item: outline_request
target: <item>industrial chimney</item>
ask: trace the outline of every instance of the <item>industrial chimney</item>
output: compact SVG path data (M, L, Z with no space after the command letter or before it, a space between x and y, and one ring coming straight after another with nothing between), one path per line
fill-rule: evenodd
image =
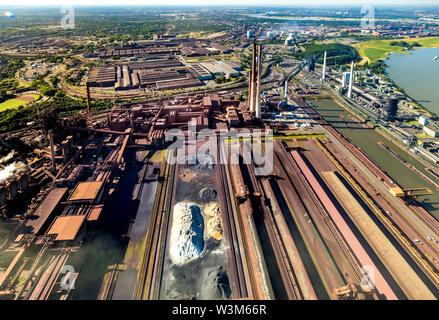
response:
M56 168L55 153L54 145L54 141L52 129L51 131L50 129L48 133L49 137L50 148L51 156L51 162L52 168L55 172Z
M249 100L250 112L254 112L255 111L255 107L256 87L256 76L257 78L256 71L256 66L257 68L256 61L256 44L257 43L253 42L252 47L253 51L252 62L251 76L250 81L251 82L250 87L251 89L249 93Z
M322 76L321 81L324 82L326 77L326 67L327 57L327 53L325 50L324 55L324 59L323 63Z
M257 79L255 99L255 107L256 117L257 119L261 119L261 77L262 55L262 45L261 43L258 47L257 66Z
M253 67L252 67L249 72L248 81L248 97L247 101L249 110L251 111L251 104L252 98L251 100L252 94L252 81L253 71Z
M92 126L92 112L91 108L90 93L90 89L88 81L86 84L87 106L87 116L86 114L87 120L87 125L90 129Z
M354 63L353 60L351 64L350 79L348 91L348 98L352 98L353 81L354 77Z

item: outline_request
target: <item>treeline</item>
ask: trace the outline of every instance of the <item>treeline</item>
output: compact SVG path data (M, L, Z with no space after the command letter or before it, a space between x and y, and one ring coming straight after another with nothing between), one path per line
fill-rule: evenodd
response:
M49 100L40 102L36 102L28 105L21 106L15 109L10 109L0 112L0 132L5 132L26 127L29 122L42 120L42 115L48 113L59 118L69 116L81 110L85 110L86 106L86 102L85 99L73 99L64 95L55 95ZM112 107L113 105L110 100L92 100L92 110L97 111L104 110Z
M14 79L7 79L0 81L0 103L4 101L10 97L12 95L13 95L19 86L19 82Z
M323 63L324 52L327 51L327 65L337 65L350 63L352 61L358 61L362 59L356 49L350 46L342 44L337 43L323 44L318 44L314 43L303 44L305 51L299 52L295 54L295 57L299 59L306 59L312 57L314 57L318 63Z
M69 84L74 85L76 86L80 84L82 78L86 73L86 69L82 69L78 71L74 71L70 72L70 73L66 79L66 82Z
M389 43L391 44L389 45L393 46L397 46L402 47L409 49L411 49L415 47L422 47L422 45L416 42L410 43L409 43L405 41L393 41Z
M85 12L79 9L75 11L76 16L74 29L46 28L45 20L48 25L55 25L60 23L60 19L54 17L62 17L59 12L53 11L49 11L46 18L42 12L41 15L30 15L28 19L24 22L24 18L15 19L15 22L22 21L27 28L14 29L9 21L5 25L0 20L0 28L2 25L9 30L7 33L0 29L0 36L12 38L16 36L20 37L25 36L39 36L50 35L63 36L67 38L75 36L88 36L96 38L106 38L114 42L144 39L152 39L155 34L162 34L168 31L172 31L185 34L192 32L218 32L230 27L227 13L223 14L211 15L207 14L203 17L196 16L189 18L183 19L155 12L132 12L128 10L124 12L117 12L117 10L106 15L99 12ZM102 45L87 45L80 48L89 52L99 49Z
M366 62L362 65L358 65L357 68L357 69L361 70L365 70L367 69L371 71L372 73L380 75L384 75L385 73L386 63L381 60L379 60L370 64L368 63L370 62Z
M5 56L0 55L0 80L12 78L15 78L15 73L20 69L25 66L25 63L24 63L22 58Z

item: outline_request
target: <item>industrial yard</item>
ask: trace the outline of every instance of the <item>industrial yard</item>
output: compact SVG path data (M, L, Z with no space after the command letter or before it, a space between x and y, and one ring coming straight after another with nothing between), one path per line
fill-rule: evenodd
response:
M254 44L249 86L248 103L223 98L217 94L180 97L156 103L141 103L116 107L102 117L90 118L90 108L81 116L66 120L40 142L45 161L43 169L49 179L39 201L15 225L2 244L1 295L17 299L283 299L304 300L327 299L437 299L439 276L436 262L439 258L437 238L439 223L414 203L420 190L406 190L398 186L370 159L350 143L296 94L291 96L292 108L286 122L296 121L300 126L290 124L273 135L269 125L278 127L278 121L262 123L261 104L261 46ZM32 186L26 173L4 187L9 196L3 201L26 193ZM166 135L178 128L185 141L174 148ZM65 265L72 266L73 287L59 286L67 281ZM252 131L261 129L265 132L261 147L253 149L257 141ZM261 172L260 159L270 155L268 172ZM92 251L100 246L106 254L96 256ZM206 153L205 138L216 153ZM202 136L203 129L211 129L210 134Z
M230 48L211 41L189 38L168 38L151 41L141 41L96 54L86 55L90 60L98 57L102 65L91 70L87 78L87 83L90 87L105 88L112 88L117 91L129 91L133 94L137 90L150 92L206 86L205 80L212 80L218 76L232 77L236 78L240 76L241 64L232 60L226 55L232 52ZM200 56L205 58L212 57L199 62L190 60ZM227 57L227 60L217 60L222 57ZM120 61L115 63L114 58Z
M30 96L56 105L60 100L70 104L64 109L52 105L40 110L37 101L28 101L38 114L33 118L19 118L27 109L17 107L7 116L20 125L0 134L0 300L314 300L439 300L439 173L436 156L436 118L420 108L415 102L355 63L355 53L336 54L326 49L349 50L336 44L316 43L315 37L341 31L334 27L289 27L283 31L240 23L245 13L229 24L230 30L203 35L192 32L179 34L162 21L159 13L156 28L168 27L165 33L148 31L148 35L107 39L72 37L59 45L87 44L70 51L53 50L53 37L16 37L0 45L11 57L32 52L66 54L62 67L55 57L31 56L40 62L17 64L14 74L21 81L33 80L27 87L7 82L8 95ZM183 23L192 15L188 13L174 18Z

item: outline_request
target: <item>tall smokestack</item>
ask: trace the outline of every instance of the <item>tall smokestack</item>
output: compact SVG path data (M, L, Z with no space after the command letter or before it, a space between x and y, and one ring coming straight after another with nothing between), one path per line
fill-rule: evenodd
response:
M255 103L256 113L256 118L261 119L261 76L262 54L262 45L261 43L258 47L257 67L257 86L255 98L256 99Z
M354 74L354 63L353 60L351 64L350 79L348 91L348 98L352 98L352 94Z
M322 76L321 81L324 82L326 77L326 65L327 57L327 53L325 50L324 55L324 59L323 63Z
M87 103L87 123L88 127L91 127L92 125L92 115L90 93L90 88L88 82L86 84Z
M252 71L253 67L252 67L249 72L248 83L248 100L247 102L249 110L250 110L251 106L250 107L251 102L252 92L252 79L253 73Z
M255 110L255 105L256 85L256 76L257 78L256 71L256 44L257 43L253 42L252 47L253 51L252 62L251 83L251 93L249 97L250 97L250 112L254 112Z
M49 139L51 155L51 159L52 169L55 170L56 170L55 155L54 145L53 134L52 130L49 130L48 135L49 135Z

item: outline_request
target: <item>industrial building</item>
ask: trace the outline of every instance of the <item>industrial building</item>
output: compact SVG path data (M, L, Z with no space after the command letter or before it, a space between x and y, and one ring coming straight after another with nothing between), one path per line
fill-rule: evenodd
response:
M125 43L112 49L104 50L100 52L91 54L90 58L95 56L104 59L120 57L139 57L147 59L156 59L169 57L177 55L181 55L186 57L199 56L205 56L230 53L232 49L206 39L183 38L185 37L174 38L170 37L165 39L145 40L128 43Z
M346 88L348 85L350 81L350 79L351 73L349 72L345 72L343 73L342 82L342 88Z
M439 137L439 129L436 128L432 126L426 125L424 125L423 130L424 133L432 137Z
M192 64L191 66L198 75L198 79L203 80L209 80L213 79L213 77L211 73L202 66L199 64Z
M423 115L419 116L418 120L419 124L423 125L424 126L428 125L429 119L429 118Z
M117 90L129 90L143 88L154 90L165 90L198 86L202 85L202 80L212 79L212 75L222 75L234 77L240 75L236 68L228 63L209 62L205 65L201 64L195 64L187 67L175 58L178 54L182 57L207 56L231 53L231 49L225 46L209 40L199 40L191 38L177 38L167 37L162 39L139 41L131 42L90 56L96 56L107 62L106 65L93 69L88 76L87 82L90 87L113 87ZM115 63L105 59L119 57L136 57L129 60L142 59L137 62L130 62L120 61ZM171 85L170 81L179 81Z
M399 99L392 97L385 99L383 106L384 115L389 119L393 119L397 114L398 108L398 103Z
M212 75L217 76L223 75L227 78L232 77L236 77L240 75L240 72L235 68L240 68L234 64L229 63L225 61L211 60L213 61L207 61L199 63L203 68L209 71Z
M302 116L314 124L283 131L273 142L272 169L260 174L261 163L245 141L257 129L267 133L272 124L268 121L261 125L261 84L262 46L254 43L247 104L218 94L198 94L158 101L120 105L82 125L72 120L64 121L55 138L50 134L52 160L55 168L53 182L35 208L5 246L12 258L8 271L0 276L0 291L13 290L17 299L67 299L89 294L91 285L86 281L88 268L103 270L92 281L100 287L92 293L96 299L164 299L188 297L202 299L288 299L296 300L340 299L435 299L434 272L430 275L427 267L414 268L410 260L418 258L402 254L399 247L407 245L389 236L386 228L406 239L405 232L410 232L410 238L421 236L401 222L396 229L389 217L397 217L395 204L406 207L414 201L410 190L401 189L365 155L346 140L333 128L314 115L310 106L302 99L294 97L294 109L280 115L286 121L296 121ZM228 161L218 162L203 153L181 155L168 147L175 142L166 135L176 127L186 139L183 145L199 151L204 145L194 137L202 129L213 129L214 147L219 151L214 156ZM78 287L74 290L57 289L63 264L74 264ZM111 236L114 247L106 252L106 260L96 253L77 259L89 247L100 243L102 234ZM366 264L375 280L364 280L362 269ZM230 153L238 145L243 161L230 161L236 154ZM29 271L22 267L28 263L44 266ZM221 275L223 291L218 290L218 278L211 273ZM154 69L143 69L137 75L156 73ZM187 240L187 227L196 224L190 234L193 238ZM235 134L243 139L232 139L219 133ZM266 155L266 139L258 156ZM420 248L415 244L408 247L420 254ZM428 255L435 258L439 255L430 249ZM385 194L378 196L375 187ZM92 117L90 108L85 115ZM180 155L185 161L176 161ZM384 210L392 213L382 216Z
M285 40L284 44L287 46L292 46L294 44L294 40L293 35L294 34L290 33Z
M117 78L122 78L118 76L116 78L116 67L114 66L106 66L99 68L91 70L93 71L89 74L87 82L91 85L89 86L98 87L103 87L114 86L115 83Z
M105 66L93 70L88 78L87 82L90 87L100 87L113 86L117 90L124 90L144 88L155 90L164 90L182 87L190 87L203 85L200 80L209 79L204 72L202 77L197 70L183 66L181 62L176 59L161 59L157 60L150 60L142 62L134 62L123 64L117 64L113 66ZM169 84L174 81L178 81L173 85ZM108 76L112 69L112 77Z

